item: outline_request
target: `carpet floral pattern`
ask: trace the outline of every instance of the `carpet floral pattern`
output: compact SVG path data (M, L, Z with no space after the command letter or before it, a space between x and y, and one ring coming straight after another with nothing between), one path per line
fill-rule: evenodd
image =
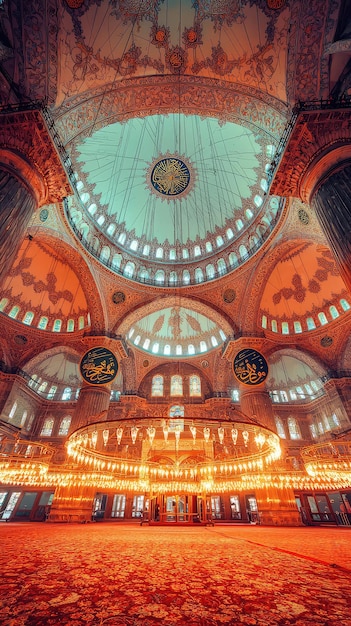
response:
M244 534L232 527L204 527L174 528L105 523L81 525L25 524L2 524L0 528L0 558L1 568L0 623L4 626L105 626L192 626L243 625L288 626L351 626L351 569L338 564L323 562L293 551L265 545L259 527L249 528ZM291 533L296 541L300 529L289 529L284 535ZM351 530L342 541L350 547ZM344 562L350 562L350 548ZM338 528L329 537L337 537ZM313 529L309 539L313 543Z

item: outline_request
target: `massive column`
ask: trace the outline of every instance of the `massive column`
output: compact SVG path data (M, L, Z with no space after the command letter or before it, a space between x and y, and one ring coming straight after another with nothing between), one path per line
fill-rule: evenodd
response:
M340 273L347 287L351 292L351 231L350 227L351 207L351 102L329 102L306 105L302 104L296 112L296 118L281 153L276 156L276 164L270 189L270 193L282 196L293 196L298 197L313 208L330 247L338 264Z
M0 111L0 123L1 127L0 144L0 285L6 276L14 261L18 249L22 241L33 213L40 207L46 204L61 201L65 196L73 194L65 171L59 157L57 146L58 140L54 143L49 132L48 127L39 109L27 109L19 107Z

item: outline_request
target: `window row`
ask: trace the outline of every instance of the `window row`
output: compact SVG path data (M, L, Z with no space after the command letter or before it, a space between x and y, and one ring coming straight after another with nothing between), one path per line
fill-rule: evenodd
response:
M298 423L297 419L291 416L287 418L286 422L286 426L284 425L283 420L279 417L275 415L275 420L277 432L278 436L283 439L287 439L286 427L288 432L289 438L292 440L298 440L302 438L300 427Z
M315 439L321 436L330 431L340 427L340 421L335 411L330 415L324 414L319 417L314 419L314 420L310 425L310 430L312 438Z
M154 354L161 354L167 356L172 356L193 355L201 353L205 353L214 348L222 344L226 339L225 333L219 328L217 338L214 333L209 340L200 340L198 344L190 343L186 346L180 344L172 345L167 343L160 345L160 342L154 341L149 338L142 339L141 334L135 334L135 329L131 328L128 334L128 339L132 341L135 345Z
M320 311L317 315L317 318L307 317L305 321L305 328L300 321L288 322L282 322L278 324L277 320L273 319L270 320L270 329L268 327L268 319L266 315L262 316L261 324L263 329L268 329L275 333L281 332L284 335L289 335L291 331L296 334L308 331L315 330L319 326L326 325L339 317L344 312L350 310L350 305L346 299L340 299L340 311L335 305L329 306L329 314L330 318L327 317L326 313Z
M201 397L201 378L197 375L191 375L183 381L183 377L179 375L172 375L170 379L170 384L168 392L170 396L184 396L184 387L186 395L197 397ZM155 375L152 379L151 395L154 397L163 397L165 394L164 376L160 375Z
M66 321L58 318L52 321L51 322L47 316L41 316L36 323L36 327L41 330L48 330L52 332L73 332L76 330L81 330L90 325L90 316L88 312L86 317L82 315L75 321L72 317ZM7 312L6 310L9 304L9 300L7 298L3 298L0 302L0 312L5 312L10 318L15 319L28 326L32 325L33 321L35 317L35 313L31 311L27 311L23 314L19 306L11 306Z
M270 396L273 403L287 403L291 401L311 400L319 396L323 393L323 385L322 380L318 379L316 380L312 380L308 383L303 384L292 388L288 390L274 390L270 392Z
M78 399L80 391L80 388L72 388L67 386L63 390L56 385L52 385L47 381L43 380L40 376L33 374L28 382L28 386L38 394L49 400L62 401L74 401ZM120 397L120 391L115 390L111 390L110 400L114 401L118 401Z
M109 222L104 214L99 214L97 204L93 202L86 209L89 215L93 217L96 223L106 234L111 239L125 248L129 248L132 253L137 253L146 257L161 260L175 261L178 260L184 261L194 259L205 256L213 252L214 248L219 249L231 242L235 238L235 233L239 233L245 228L244 219L249 223L261 207L263 203L263 199L260 194L256 194L253 201L255 206L253 209L247 208L244 213L243 218L236 219L234 228L228 227L223 235L217 235L213 243L208 240L201 245L197 244L192 248L187 247L177 248L171 248L166 252L162 246L153 246L135 238L130 238L126 232L119 232L118 225L114 222ZM279 197L272 197L269 203L270 217L264 216L261 223L256 231L258 236L262 236L262 226L270 227L272 221L275 217L280 205ZM90 198L90 194L84 190L84 185L82 181L77 181L77 188L80 194L80 198L84 206L88 205ZM80 230L88 241L90 232L88 224L80 224ZM266 179L262 179L260 185L262 191L265 195L268 190L268 184ZM77 211L75 217L81 216L81 213ZM75 219L77 226L80 219ZM72 217L74 212L72 209Z
M44 420L40 433L40 437L41 436L49 437L56 434L55 431L55 426L57 426L56 421L54 417L49 417ZM61 419L58 425L58 430L57 432L58 436L67 436L70 428L72 418L69 414Z
M102 246L98 237L91 232L91 228L79 210L72 208L68 215L72 225L87 249L99 260L114 271L127 277L142 282L159 285L190 284L202 283L227 273L247 260L257 251L271 231L281 205L279 198L272 197L265 215L261 219L255 230L247 237L247 245L241 244L236 252L232 251L224 258L219 258L216 264L210 263L204 268L199 267L192 271L186 269L182 271L170 270L153 270L130 260L126 261L121 253L114 253L113 247L107 245ZM209 240L203 246L196 244L191 252L188 248L183 248L180 255L175 248L171 248L166 259L164 250L161 246L152 251L150 244L142 244L143 248L139 251L139 243L136 239L126 242L127 233L119 233L116 241L121 245L127 244L132 253L138 253L148 258L163 261L193 261L215 252L213 245ZM216 239L216 249L228 244L234 237L234 229L228 228L226 232L226 240L220 234ZM237 220L236 229L242 230L244 226L243 220ZM116 227L113 223L109 228ZM250 217L252 212L248 209Z

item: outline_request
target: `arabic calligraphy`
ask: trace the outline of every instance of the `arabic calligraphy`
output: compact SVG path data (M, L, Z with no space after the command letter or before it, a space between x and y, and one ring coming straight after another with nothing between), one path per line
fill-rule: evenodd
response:
M114 354L109 350L103 347L98 347L88 351L83 357L80 366L80 372L85 381L91 384L97 385L109 383L116 377L118 370L118 363Z
M257 385L263 383L268 373L268 365L263 355L255 350L247 349L239 352L235 357L233 367L234 374L239 381L240 382L246 385Z

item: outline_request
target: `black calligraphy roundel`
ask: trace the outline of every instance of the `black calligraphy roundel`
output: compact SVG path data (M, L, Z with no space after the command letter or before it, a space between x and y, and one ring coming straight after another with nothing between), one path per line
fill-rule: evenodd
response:
M118 371L118 363L114 354L106 348L102 347L95 347L84 354L80 364L80 371L83 378L87 383L94 385L102 385L110 383L116 376Z
M234 359L233 368L234 374L238 381L246 385L255 386L253 385L258 385L264 382L268 374L268 365L266 360L262 354L255 350L250 348L239 351Z

